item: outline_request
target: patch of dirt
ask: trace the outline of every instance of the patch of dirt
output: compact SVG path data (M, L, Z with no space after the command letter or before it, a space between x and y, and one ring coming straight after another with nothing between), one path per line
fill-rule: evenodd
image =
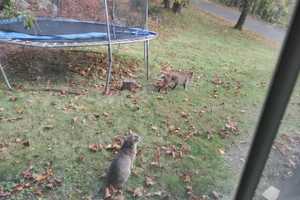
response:
M73 50L54 49L26 48L0 45L0 52L5 52L6 54L2 55L2 60L7 72L8 76L12 79L20 83L24 81L32 83L36 81L40 82L44 84L48 82L59 82L78 83L79 79L87 81L90 79L105 80L108 60L105 53ZM112 89L118 89L124 79L134 79L137 77L137 73L139 69L139 63L136 59L121 58L117 56L114 56L112 76Z

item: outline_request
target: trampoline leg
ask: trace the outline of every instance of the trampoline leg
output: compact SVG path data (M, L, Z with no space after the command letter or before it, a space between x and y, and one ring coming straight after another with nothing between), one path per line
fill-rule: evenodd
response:
M0 69L6 84L9 89L12 90L12 88L9 81L3 68L1 64L0 65Z
M146 77L148 81L149 79L149 42L148 40L144 42L144 61L146 72Z
M110 90L110 85L112 69L112 51L111 38L110 25L109 20L109 16L107 0L104 0L105 7L106 23L107 28L108 46L107 44L108 50L108 65L106 81L105 89L104 94L107 95L109 94Z
M112 71L112 56L111 47L109 44L108 49L108 60L109 58L108 63L107 75L106 79L105 92L104 92L105 94L109 94L110 88L111 75Z

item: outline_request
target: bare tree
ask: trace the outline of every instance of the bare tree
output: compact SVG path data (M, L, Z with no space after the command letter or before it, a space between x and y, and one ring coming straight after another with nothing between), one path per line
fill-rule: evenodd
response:
M247 16L250 11L252 3L256 0L244 0L243 2L241 14L235 26L234 27L235 29L242 30L244 24L246 20Z
M164 8L169 9L171 8L171 0L163 0Z

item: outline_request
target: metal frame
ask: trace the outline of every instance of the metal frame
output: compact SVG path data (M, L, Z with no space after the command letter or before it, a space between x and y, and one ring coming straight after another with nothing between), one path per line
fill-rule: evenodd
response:
M12 89L11 84L10 83L3 68L0 62L0 69L3 77L7 86L11 91Z
M107 0L104 0L105 7L106 23L107 28L108 44L108 62L107 74L106 81L105 89L104 93L107 94L108 94L110 89L110 85L112 69L112 61L113 63L112 56L112 50L110 30L109 15Z
M110 89L109 85L110 86L111 79L112 67L113 60L112 59L112 45L110 28L109 17L109 12L108 7L107 0L104 0L105 8L106 21L108 40L107 39L108 45L108 50L107 48L108 54L108 64L106 82L104 94L109 94ZM146 77L148 81L149 79L149 39L146 39L144 42L144 62L146 70ZM149 1L147 0L146 3L145 22L145 29L148 30L148 17L149 5Z
M273 142L276 136L293 90L300 72L300 59L299 55L300 51L300 26L298 26L300 22L300 4L298 1L295 11L293 19L280 55L270 89L267 97L265 103L254 137L245 167L235 196L235 200L250 200L254 197L256 189L261 177L270 152L272 147Z
M108 62L106 82L104 94L109 94L109 87L111 79L112 67L113 62L112 55L112 45L117 44L125 44L137 42L144 42L144 63L146 70L146 76L149 81L149 41L156 38L158 34L154 32L149 32L152 34L147 36L130 39L111 40L111 32L110 28L111 24L109 21L109 12L108 7L107 0L104 0L105 8L106 22L105 24L107 28L107 33L108 37L106 41L90 42L70 42L66 43L52 42L42 42L14 40L0 40L0 43L7 43L16 45L32 47L49 48L67 48L71 47L92 46L107 45L108 58ZM0 64L0 69L5 81L8 88L12 89L8 79L2 66ZM145 27L148 31L148 12L149 4L148 0L146 2L145 23ZM63 21L81 22L92 23L96 23L91 21L83 21L68 19L61 18L57 18L56 21L62 20ZM10 23L7 19L5 22ZM43 18L48 19L47 16ZM18 20L17 18L11 20ZM112 27L115 28L114 24ZM58 2L61 3L61 1Z
M148 81L149 79L149 39L147 40L145 40L144 45L144 63L146 71L146 77ZM149 15L148 17L149 7L149 0L147 0L146 3L145 21L145 29L148 30L148 19Z

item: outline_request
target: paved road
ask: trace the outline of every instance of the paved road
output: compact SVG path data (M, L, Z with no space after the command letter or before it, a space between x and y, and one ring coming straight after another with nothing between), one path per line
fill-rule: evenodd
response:
M260 20L258 20L250 16L248 16L245 23L244 27L249 30L263 36L264 37L272 41L280 43L284 40L286 29L274 26ZM239 17L240 13L239 11L231 8L216 4L216 3L204 0L194 0L194 1L199 8L205 12L221 17L228 21L232 23L236 23Z
M280 187L281 192L280 193L279 200L299 200L300 198L300 166L298 166L298 168L294 171L294 175L288 179L283 182L281 188Z

